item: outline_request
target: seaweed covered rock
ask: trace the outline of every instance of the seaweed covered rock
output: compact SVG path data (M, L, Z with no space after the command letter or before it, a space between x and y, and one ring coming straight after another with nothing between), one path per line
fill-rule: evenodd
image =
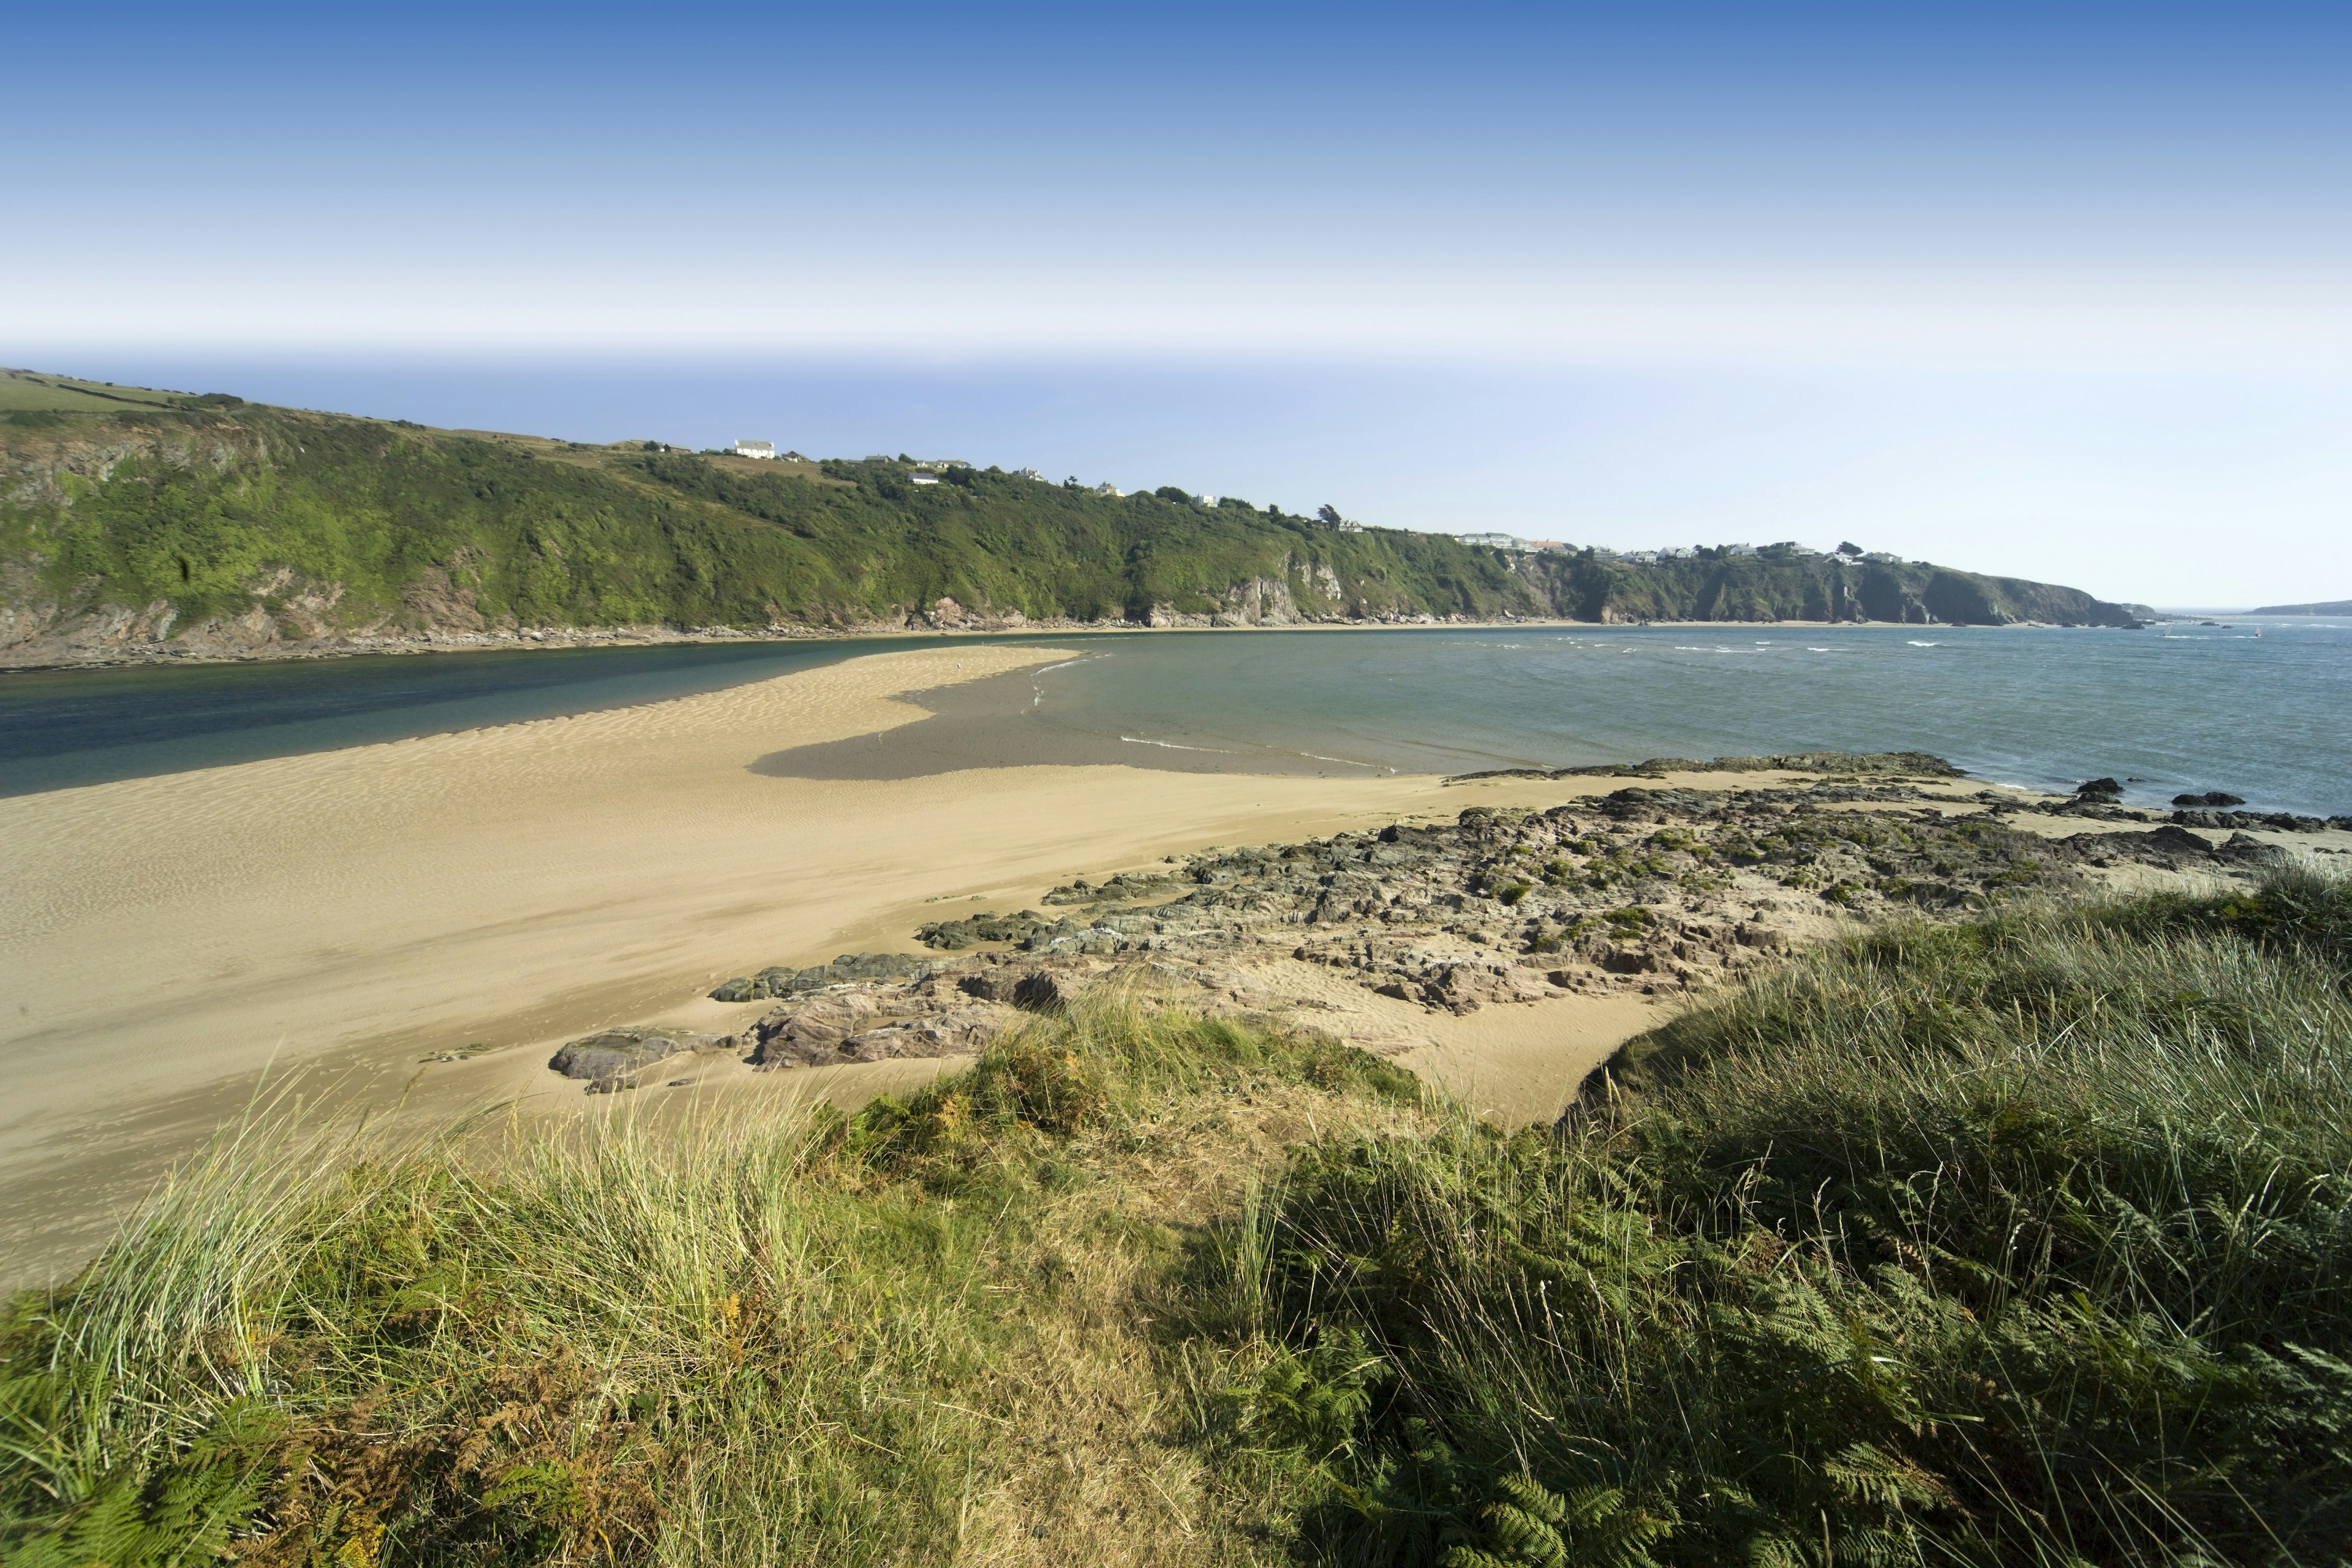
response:
M711 1000L732 1003L782 998L810 993L835 985L921 975L928 969L929 961L913 953L862 953L839 955L824 964L798 969L772 965L752 976L733 978L710 992Z

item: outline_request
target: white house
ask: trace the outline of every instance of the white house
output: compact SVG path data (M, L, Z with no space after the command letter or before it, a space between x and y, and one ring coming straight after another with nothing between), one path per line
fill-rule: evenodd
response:
M920 468L910 471L908 478L910 482L917 485L935 485L940 482L940 476L933 472Z
M1467 545L1517 551L1524 551L1529 548L1528 542L1517 536L1497 532L1478 532L1456 535L1460 542Z
M1044 481L1044 477L1040 471L1033 468L1025 468L1019 471L1022 477L1034 480Z
M1106 481L1096 487L1097 493L1115 498L1123 497L1123 492L1109 481Z
M737 441L732 449L736 455L761 459L774 459L778 454L772 443L764 440L743 438Z

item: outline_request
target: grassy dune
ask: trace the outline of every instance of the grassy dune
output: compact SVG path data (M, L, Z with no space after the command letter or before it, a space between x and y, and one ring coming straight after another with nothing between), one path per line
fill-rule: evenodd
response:
M184 1174L71 1289L16 1303L0 1333L0 1555L12 1564L255 1563L2333 1563L2352 1537L2351 891L2291 878L2257 894L2006 912L1962 927L1893 929L1807 958L1638 1042L1566 1127L1501 1135L1429 1099L1396 1069L1317 1039L1104 1005L1033 1026L961 1078L848 1119L782 1110L668 1128L624 1116L550 1143L474 1127L404 1148L259 1122Z

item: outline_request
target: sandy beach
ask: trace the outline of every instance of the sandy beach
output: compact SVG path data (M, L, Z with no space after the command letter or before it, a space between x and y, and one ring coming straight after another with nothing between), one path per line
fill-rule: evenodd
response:
M1329 778L1042 763L924 773L892 756L884 766L793 769L779 757L921 723L936 710L896 695L982 681L1070 656L1064 649L964 645L876 656L674 701L0 800L0 963L9 1002L0 1029L11 1086L0 1134L0 1284L49 1278L95 1249L115 1215L263 1083L299 1070L306 1089L436 1115L515 1094L576 1107L578 1089L544 1073L545 1047L597 1026L654 1019L727 1026L745 1013L702 998L713 982L772 963L814 963L847 950L909 950L914 925L969 900L1015 907L1056 882L1208 846L1290 839L1468 805L1432 777ZM1586 1003L1565 1001L1458 1021L1395 1003L1391 1043L1426 1068L1512 1114L1549 1114L1586 1068L1654 1009L1570 1020ZM845 1096L937 1070L932 1063L838 1069ZM500 1048L463 1064L420 1068L420 1058L479 1043Z

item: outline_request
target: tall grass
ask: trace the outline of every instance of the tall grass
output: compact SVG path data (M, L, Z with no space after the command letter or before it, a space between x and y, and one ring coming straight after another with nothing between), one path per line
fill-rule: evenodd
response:
M0 1559L20 1565L585 1563L2340 1563L2352 1530L2352 899L2344 883L2290 877L2252 894L2137 900L1887 929L1813 954L1635 1043L1560 1126L1505 1135L1417 1094L1408 1076L1328 1041L1100 1002L1015 1033L959 1077L846 1117L776 1100L675 1121L619 1113L561 1131L478 1123L404 1144L259 1118L182 1173L70 1289L17 1301L0 1328Z
M2319 1563L2343 1561L2352 1531L2352 1015L2346 963L2352 900L2343 884L2294 877L2249 897L2148 900L1882 931L1824 952L1645 1039L1562 1130L1501 1138L1464 1121L1437 1138L1336 1138L1308 1152L1230 1246L1229 1328L1281 1348L1226 1411L1234 1439L1290 1426L1292 1450L1322 1449L1306 1534L1327 1561L1471 1564L1550 1562ZM1339 1441L1298 1439L1302 1365L1321 1399L1353 1387L1362 1416Z
M252 1563L906 1563L944 1561L982 1543L1011 1562L1044 1521L1066 1543L1108 1491L1130 1518L1108 1561L1148 1561L1183 1508L1150 1500L1200 1491L1197 1469L1153 1451L1149 1344L1123 1315L1133 1276L1175 1246L1109 1179L1133 1153L1208 1137L1233 1100L1404 1089L1404 1076L1339 1047L1195 1018L1149 1016L1114 1001L1028 1026L955 1079L847 1117L777 1100L666 1128L626 1114L552 1135L538 1125L487 1150L481 1126L405 1145L320 1135L278 1121L233 1133L163 1192L69 1290L20 1302L0 1333L7 1371L0 1394L0 1555L15 1565L206 1563L224 1548ZM1103 1406L1125 1399L1129 1420L1107 1435Z

